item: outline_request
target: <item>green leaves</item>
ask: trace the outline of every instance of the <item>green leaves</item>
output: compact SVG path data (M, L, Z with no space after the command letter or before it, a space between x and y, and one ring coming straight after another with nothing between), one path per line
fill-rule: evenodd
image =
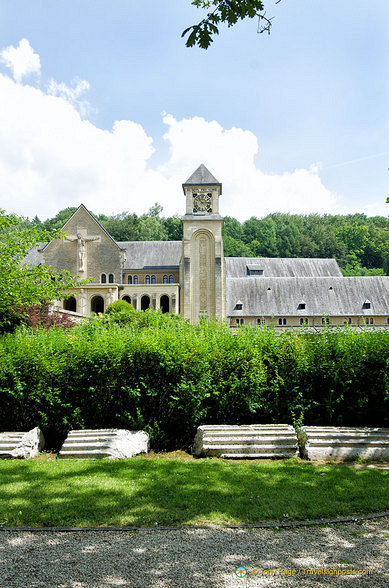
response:
M303 425L388 426L389 380L389 333L381 331L357 332L352 331L326 332L319 335L277 334L271 329L243 327L233 332L224 326L202 324L193 326L184 321L164 320L151 322L142 326L104 323L97 319L68 331L56 330L33 332L23 327L14 334L0 336L0 399L2 426L5 430L21 429L41 425L49 439L56 440L64 436L69 428L112 428L145 429L150 433L154 449L186 448L192 443L197 426L205 424L293 423L299 427ZM132 315L144 314L133 310Z
M189 35L186 41L186 46L191 47L198 45L200 48L207 49L213 41L213 36L219 34L218 24L222 23L226 23L228 27L235 25L238 21L247 18L253 18L257 15L259 19L264 18L270 27L270 21L260 14L263 9L263 2L260 0L193 0L192 4L197 7L210 11L202 21L185 29L181 36Z
M2 278L0 282L0 314L9 313L16 307L49 302L63 297L64 291L76 285L75 279L67 272L55 272L51 267L44 265L31 265L26 263L25 259L29 251L43 242L60 237L60 231L47 232L34 226L23 228L23 219L13 214L8 214L0 210L0 274Z

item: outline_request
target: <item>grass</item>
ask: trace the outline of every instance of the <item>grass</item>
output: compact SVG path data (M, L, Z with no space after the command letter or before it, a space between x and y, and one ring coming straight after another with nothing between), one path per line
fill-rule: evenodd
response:
M300 520L343 516L382 511L389 507L388 492L389 471L377 469L358 469L351 465L315 465L294 460L241 462L212 459L195 460L186 454L161 455L156 454L120 461L35 460L17 461L0 461L0 526L119 526L186 525L256 523L262 521Z

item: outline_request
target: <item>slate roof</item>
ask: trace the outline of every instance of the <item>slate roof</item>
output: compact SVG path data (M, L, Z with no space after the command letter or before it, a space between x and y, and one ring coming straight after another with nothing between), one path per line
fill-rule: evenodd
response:
M211 174L204 164L201 164L182 186L195 185L218 185L221 189L222 184Z
M178 268L180 263L182 252L182 241L140 241L138 242L118 242L119 247L125 250L126 256L126 261L124 265L124 270L131 270L135 269L164 267L171 268Z
M36 246L29 250L26 256L23 260L23 264L27 265L31 265L38 266L41 262L39 254L39 250L44 247L48 243L43 243L41 244Z
M230 278L226 280L227 315L236 317L243 316L340 316L386 316L389 312L389 277L384 276L368 277L267 277L262 276L256 277L251 276L243 278ZM371 301L371 309L362 308L366 300ZM236 310L235 306L239 300L242 304L242 310ZM301 302L305 302L305 309L298 309Z
M303 258L242 258L226 257L226 278L242 278L248 275L247 267L258 270L263 268L263 277L296 277L337 276L342 277L342 273L335 259Z

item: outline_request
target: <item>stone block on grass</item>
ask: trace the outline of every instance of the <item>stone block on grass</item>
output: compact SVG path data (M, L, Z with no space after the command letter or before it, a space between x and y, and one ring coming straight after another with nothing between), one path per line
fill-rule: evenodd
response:
M141 453L147 453L149 450L149 435L143 431L132 431L121 429L90 429L88 430L76 430L70 431L59 453L59 458L64 459L98 459L102 458L117 459L125 459Z
M282 459L297 456L298 450L297 438L294 428L290 425L266 425L256 424L254 425L205 425L198 427L192 450L193 455L197 457L214 456L233 459Z
M0 433L0 457L7 458L14 458L23 459L36 457L43 448L45 443L44 437L42 432L37 426L35 428L27 432L8 432Z
M309 460L353 460L358 458L372 460L382 460L389 461L389 428L362 428L321 426L304 426L302 429L306 436L305 450L306 456Z

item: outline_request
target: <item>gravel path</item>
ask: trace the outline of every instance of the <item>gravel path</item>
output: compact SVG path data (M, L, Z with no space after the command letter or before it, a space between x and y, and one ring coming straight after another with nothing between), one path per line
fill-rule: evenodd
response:
M220 588L262 586L352 586L357 588L365 586L378 587L389 586L389 518L378 520L318 527L307 527L291 529L231 529L221 528L164 530L156 529L120 532L107 531L61 532L34 532L4 531L0 532L0 588L109 588L117 586L136 588ZM370 570L368 575L334 575L339 571ZM244 578L237 577L235 571L241 565L248 571Z

